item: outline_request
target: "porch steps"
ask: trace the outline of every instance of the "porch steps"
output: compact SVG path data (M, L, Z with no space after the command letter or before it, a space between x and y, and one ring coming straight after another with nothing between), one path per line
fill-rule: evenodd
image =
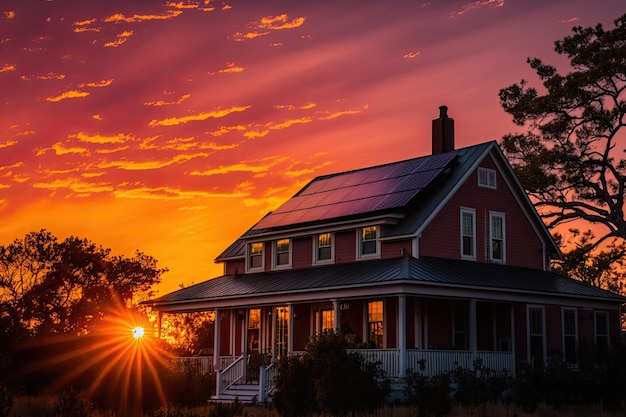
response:
M234 384L228 388L221 394L219 399L212 397L208 402L234 403L236 399L239 403L254 403L258 401L259 388L259 384Z

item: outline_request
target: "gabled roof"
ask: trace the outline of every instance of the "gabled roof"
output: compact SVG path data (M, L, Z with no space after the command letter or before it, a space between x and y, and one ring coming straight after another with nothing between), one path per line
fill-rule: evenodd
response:
M350 291L354 295L354 288L369 288L369 293L373 294L371 287L380 286L396 293L417 294L428 294L427 288L436 288L436 294L443 294L447 290L473 298L478 291L483 295L479 298L488 298L505 301L515 297L557 296L561 298L599 302L624 303L626 298L567 277L551 272L520 267L436 258L416 258L406 255L398 258L375 260L304 269L221 276L171 293L148 302L161 310L183 308L190 311L196 308L211 308L223 306L242 306L262 303L269 297L275 302L310 301L318 299L327 299L328 292Z
M491 155L507 177L509 186L540 237L546 244L548 252L560 256L559 249L531 203L508 162L495 141L491 141L440 154L424 156L403 161L318 177L309 182L304 188L273 212L268 214L217 257L216 262L244 257L245 241L257 236L275 233L287 233L298 228L313 227L333 222L344 222L388 216L399 217L403 220L385 230L385 237L395 236L418 235L487 155Z

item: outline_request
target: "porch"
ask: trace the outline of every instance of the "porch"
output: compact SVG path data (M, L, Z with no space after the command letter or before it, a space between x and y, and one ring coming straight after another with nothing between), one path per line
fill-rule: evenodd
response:
M449 350L433 350L406 349L406 360L401 360L401 349L353 349L369 361L380 363L386 377L392 379L400 379L405 378L408 368L427 376L431 376L454 370L458 367L472 370L475 361L479 359L484 367L497 371L505 371L510 375L515 376L515 360L513 352L508 352ZM223 356L219 358L220 370L216 375L216 394L214 400L230 401L236 397L241 401L255 401L262 402L267 401L274 388L274 379L276 375L276 368L274 363L261 364L258 371L250 367L250 361L243 356ZM174 370L181 370L191 366L205 372L215 372L214 357L186 357L174 358L172 364ZM252 389L243 389L244 385L253 385ZM295 351L290 354L298 355L304 352ZM402 361L407 363L405 369L401 365ZM424 369L420 368L424 363Z

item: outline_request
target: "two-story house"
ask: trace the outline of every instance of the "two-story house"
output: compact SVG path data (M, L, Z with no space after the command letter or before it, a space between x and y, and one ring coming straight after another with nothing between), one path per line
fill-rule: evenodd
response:
M425 361L427 372L433 374L459 366L471 367L476 357L493 370L507 369L513 375L520 364L543 366L551 362L577 365L579 343L584 341L605 350L620 333L620 307L626 298L550 272L550 261L561 253L495 141L459 149L454 149L454 123L442 105L439 118L433 121L432 155L315 178L288 201L254 225L215 259L224 265L224 275L149 301L150 305L164 313L210 310L215 312L214 366L218 374L218 397L224 397L227 386L243 378L249 370L245 363L257 352L273 359L303 350L312 335L328 329L343 329L362 348L358 351L372 360L380 360L388 376L402 378L409 368L418 370L420 361ZM263 400L269 388L261 386L259 400ZM261 373L262 385L268 377Z

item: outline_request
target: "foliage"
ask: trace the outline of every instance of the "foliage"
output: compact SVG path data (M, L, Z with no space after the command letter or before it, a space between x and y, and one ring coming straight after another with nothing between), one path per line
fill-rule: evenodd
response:
M8 389L8 388L0 385L0 416L7 416L13 405L14 398L12 393Z
M87 417L91 416L94 410L94 406L90 401L86 399L82 393L77 392L72 388L62 392L57 397L55 403L55 414L64 417Z
M214 328L213 324L214 318L214 312L210 311L200 311L200 312L165 314L162 315L161 329L161 339L167 342L167 349L177 356L184 356L192 354L203 354L203 349L212 348L214 344Z
M452 392L450 375L447 373L430 376L423 375L418 371L414 371L410 368L407 372L407 381L406 392L408 403L417 406L418 417L439 417L447 415L452 410Z
M343 333L336 333L332 331L328 331L314 337L307 346L304 354L300 357L282 358L278 366L278 373L276 381L276 389L272 400L281 416L288 417L299 415L309 415L316 411L337 416L374 409L382 405L389 389L388 382L383 375L379 364L366 361L358 352L347 350L350 346Z
M572 35L555 42L556 53L567 57L573 70L562 76L555 67L535 58L526 60L543 83L543 94L523 80L499 91L502 108L512 116L516 124L528 128L526 133L505 135L501 145L524 186L529 193L542 217L550 229L579 219L602 228L597 238L589 233L568 256L563 270L576 272L575 264L582 263L582 268L594 268L594 263L604 263L625 252L621 243L626 237L626 221L624 217L624 200L626 189L626 161L621 156L623 148L618 148L626 113L625 91L626 87L626 14L615 20L615 28L606 31L601 24L590 28L574 27ZM613 245L596 261L586 254L607 244Z
M142 292L148 292L152 286L160 281L160 276L167 270L157 268L157 260L138 251L134 257L113 256L110 251L86 239L70 237L61 242L47 230L32 232L8 245L0 247L0 319L14 336L29 337L51 334L85 334L106 315L106 311L120 300L124 303L130 303L135 295Z

